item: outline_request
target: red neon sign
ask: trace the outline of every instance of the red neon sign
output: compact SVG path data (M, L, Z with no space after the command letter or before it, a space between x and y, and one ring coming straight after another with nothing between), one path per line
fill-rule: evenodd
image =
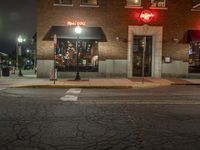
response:
M84 21L66 21L67 26L85 26L86 24L86 22Z
M148 10L143 10L145 11L142 11L141 15L140 13L140 18L143 22L147 23L151 22L154 16L152 12Z

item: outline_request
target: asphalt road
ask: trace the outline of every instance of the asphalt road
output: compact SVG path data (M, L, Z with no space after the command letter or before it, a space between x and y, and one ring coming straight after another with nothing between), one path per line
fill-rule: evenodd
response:
M200 86L172 86L168 87L163 87L148 89L140 89L136 90L130 89L19 89L7 88L9 89L0 88L0 150L199 150L200 146Z

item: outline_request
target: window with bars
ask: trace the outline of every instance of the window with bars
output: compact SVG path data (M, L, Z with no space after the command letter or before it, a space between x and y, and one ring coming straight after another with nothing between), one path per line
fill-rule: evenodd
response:
M152 7L165 8L166 6L166 0L151 0L151 5Z
M141 6L141 0L127 0L127 6Z
M54 4L63 5L72 5L72 0L54 0Z
M96 6L94 5L99 5L99 4L98 0L81 0L81 5L91 5Z

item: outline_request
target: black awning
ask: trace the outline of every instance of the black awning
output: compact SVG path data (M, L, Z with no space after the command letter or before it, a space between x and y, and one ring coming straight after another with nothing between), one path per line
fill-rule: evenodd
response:
M54 36L55 33L58 39L77 39L77 36L75 32L75 27L58 26L52 26L49 30L44 39L45 40L53 40ZM102 41L106 41L106 38L104 33L101 27L81 27L82 29L82 31L80 35L79 34L79 39L86 40L91 40Z
M190 42L200 42L200 30L189 30L188 33L187 41Z

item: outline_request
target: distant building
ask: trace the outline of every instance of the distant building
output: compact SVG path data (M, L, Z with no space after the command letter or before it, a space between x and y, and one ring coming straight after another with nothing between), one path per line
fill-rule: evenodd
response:
M1 70L2 72L2 68L7 67L8 63L7 58L8 60L8 54L1 52L0 53L0 77L2 74Z
M135 0L45 0L37 0L37 77L48 77L50 68L53 68L54 62L54 45L53 38L55 33L57 37L56 56L56 65L58 69L58 76L67 77L71 77L75 75L76 69L76 56L79 55L80 60L79 64L82 77L95 77L99 76L104 77L131 77L135 76L164 77L168 76L187 77L190 72L200 73L200 2L196 0ZM80 25L84 31L79 35L79 42L76 43L77 39L74 29L74 25ZM78 55L76 49L76 44L80 52Z
M8 56L8 54L1 52L0 53L0 63L1 65L5 63L7 62L5 62Z

